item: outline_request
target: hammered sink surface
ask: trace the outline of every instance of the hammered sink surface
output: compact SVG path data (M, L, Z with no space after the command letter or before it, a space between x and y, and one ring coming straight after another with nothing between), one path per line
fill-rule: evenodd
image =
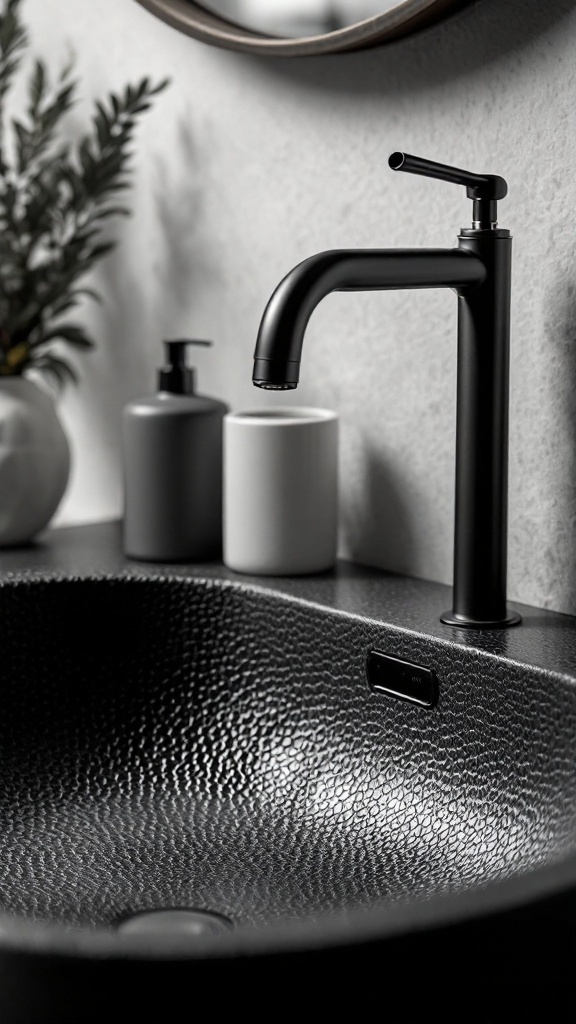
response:
M0 689L0 912L28 921L113 930L127 915L158 908L198 908L224 915L237 929L319 918L328 913L384 907L477 889L564 859L576 851L576 691L572 680L531 667L276 593L225 580L150 576L6 580L0 590L3 633ZM427 710L370 690L364 665L372 648L434 668L439 682L439 704Z

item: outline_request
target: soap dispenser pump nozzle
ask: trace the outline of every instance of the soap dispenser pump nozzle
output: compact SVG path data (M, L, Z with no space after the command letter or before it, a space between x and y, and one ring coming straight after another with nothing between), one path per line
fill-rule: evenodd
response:
M177 394L193 394L195 383L194 370L186 365L185 352L188 345L212 346L212 341L194 339L164 340L167 365L158 370L158 390Z

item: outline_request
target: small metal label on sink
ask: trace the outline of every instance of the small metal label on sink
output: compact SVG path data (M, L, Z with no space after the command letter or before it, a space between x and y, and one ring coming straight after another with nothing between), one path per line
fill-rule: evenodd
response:
M376 650L368 652L366 667L367 677L370 687L374 692L383 693L425 708L433 708L438 701L438 683L436 675L432 669L400 659Z

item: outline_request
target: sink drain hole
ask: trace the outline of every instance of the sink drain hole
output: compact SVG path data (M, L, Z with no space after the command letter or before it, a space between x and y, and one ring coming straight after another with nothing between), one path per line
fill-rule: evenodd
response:
M124 935L146 937L153 939L171 939L175 937L183 937L195 940L210 938L229 932L233 926L231 921L222 915L206 910L183 908L165 909L137 912L118 922L117 931Z

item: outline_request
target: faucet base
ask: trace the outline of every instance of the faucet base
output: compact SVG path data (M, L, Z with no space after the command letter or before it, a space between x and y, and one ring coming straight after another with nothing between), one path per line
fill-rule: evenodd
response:
M520 624L522 620L521 615L508 609L505 618L491 620L475 619L468 616L458 614L451 610L444 613L440 616L440 621L445 624L461 628L476 629L499 629L506 628Z

